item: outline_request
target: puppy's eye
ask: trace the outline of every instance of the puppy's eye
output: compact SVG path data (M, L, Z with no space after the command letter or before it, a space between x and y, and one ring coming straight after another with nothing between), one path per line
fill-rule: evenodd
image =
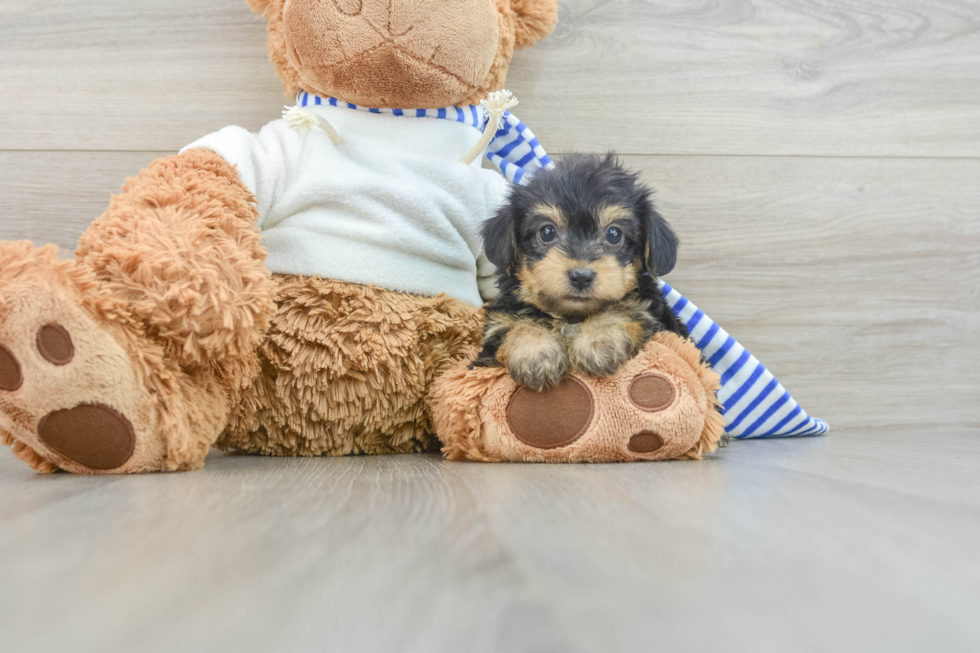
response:
M607 231L606 238L607 242L613 245L617 245L621 243L623 239L623 234L622 230L616 227L610 227Z
M540 237L543 242L550 242L554 241L557 237L557 230L554 225L549 225L542 226L539 232Z

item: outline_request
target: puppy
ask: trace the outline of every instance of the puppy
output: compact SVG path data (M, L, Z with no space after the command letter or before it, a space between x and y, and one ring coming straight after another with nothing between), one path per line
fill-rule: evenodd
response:
M639 181L637 175L625 169L613 153L606 156L574 155L562 158L554 169L538 172L528 185L515 187L504 206L481 228L487 256L498 268L499 297L487 307L484 348L473 366L505 366L516 383L538 390L556 385L567 371L575 369L592 376L608 376L639 352L656 332L666 330L688 337L687 330L670 309L657 284L657 278L674 269L679 241L666 221L654 209L651 190Z

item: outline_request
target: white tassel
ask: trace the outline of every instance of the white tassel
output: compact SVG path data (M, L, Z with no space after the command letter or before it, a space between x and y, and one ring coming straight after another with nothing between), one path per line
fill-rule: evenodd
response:
M505 112L517 106L519 102L509 90L500 90L489 94L481 103L488 115L488 121L481 139L461 161L461 162L469 166L489 145L497 131L502 125L503 117Z
M338 133L329 122L323 117L297 106L285 107L283 113L283 117L287 122L290 128L299 133L306 131L317 131L324 134L337 146L342 145L343 140Z

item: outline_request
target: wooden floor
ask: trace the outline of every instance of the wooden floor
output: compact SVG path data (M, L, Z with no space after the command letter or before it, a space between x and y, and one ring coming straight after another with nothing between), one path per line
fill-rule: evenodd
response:
M552 153L616 149L657 188L660 207L684 240L679 264L669 280L754 352L811 413L832 423L827 438L739 443L704 463L581 467L489 466L446 463L431 457L282 460L213 456L204 472L123 479L41 478L0 450L0 650L142 650L589 651L639 650L868 651L980 651L980 249L980 0L563 0L556 34L515 59L508 85L522 101L516 111ZM128 174L213 130L234 122L254 130L278 115L285 101L264 49L264 25L240 0L0 0L0 240L26 238L70 248Z
M70 650L78 653L114 651L411 651L415 652L744 651L976 652L980 641L980 558L980 442L975 431L907 429L852 430L825 438L739 442L707 462L596 466L488 465L444 462L435 456L275 459L213 455L201 472L131 478L37 477L9 456L0 458L0 634L4 652Z

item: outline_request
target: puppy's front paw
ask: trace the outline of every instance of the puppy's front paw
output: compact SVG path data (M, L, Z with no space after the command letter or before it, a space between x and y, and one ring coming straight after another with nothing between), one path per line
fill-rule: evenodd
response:
M507 367L509 373L516 383L538 391L557 385L568 367L568 357L561 342L554 333L535 325L520 325L509 332L498 352L498 360Z
M622 365L632 358L635 352L635 342L626 330L614 325L604 325L604 328L580 328L571 339L569 345L569 355L571 366L593 377L604 377L613 375Z
M563 376L568 365L567 359L563 351L548 353L542 353L536 356L511 361L508 370L511 376L517 384L539 391L552 387L558 384Z
M474 370L473 369L499 366L500 364L496 358L492 356L487 356L481 355L469 364L468 369Z

